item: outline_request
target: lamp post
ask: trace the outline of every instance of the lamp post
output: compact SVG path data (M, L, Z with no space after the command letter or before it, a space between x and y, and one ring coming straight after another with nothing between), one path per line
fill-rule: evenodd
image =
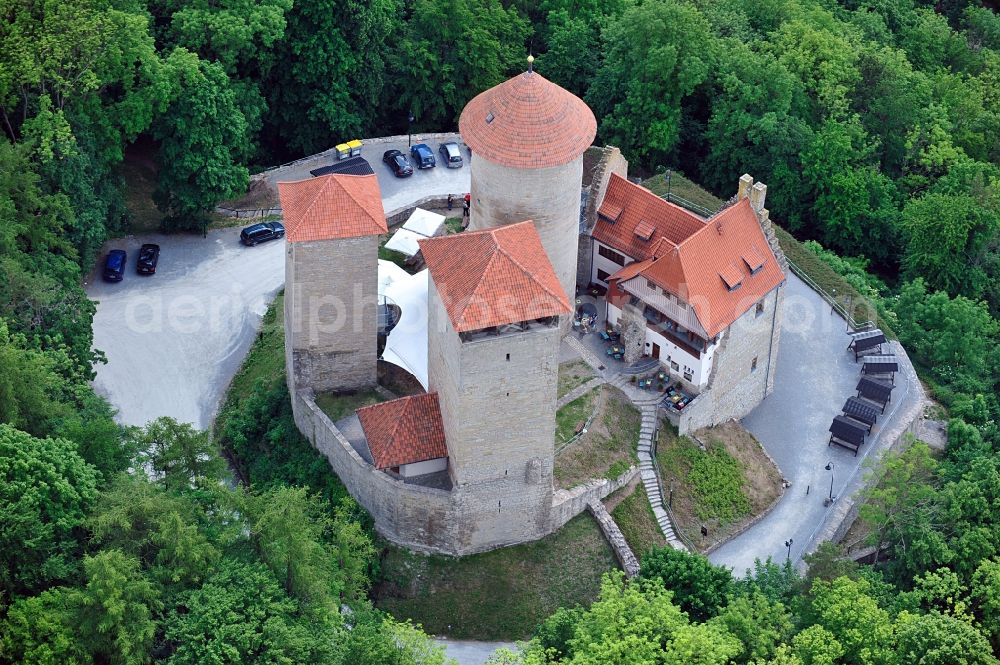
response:
M833 492L834 481L835 471L835 465L831 460L825 467L825 469L831 472L831 479L829 496L827 501L828 505L832 503L834 499Z
M408 147L412 147L411 128L412 123L415 121L415 117L411 109L408 113L407 119L408 123Z
M784 542L785 545L787 549L786 560L790 562L790 550L793 543L793 540L794 539L790 538Z

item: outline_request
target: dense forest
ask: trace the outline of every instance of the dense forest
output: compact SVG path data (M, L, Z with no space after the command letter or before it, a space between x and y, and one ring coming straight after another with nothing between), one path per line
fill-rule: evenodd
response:
M414 131L451 130L469 97L521 70L530 50L540 73L586 99L599 119L599 141L620 146L637 172L677 169L726 198L744 171L768 184L771 215L867 297L908 350L949 421L947 452L936 458L919 442L891 460L861 514L886 554L876 567L845 564L826 546L812 559L808 576L766 563L739 581L698 557L655 551L645 555L643 581L629 584L611 576L591 609L563 609L540 627L525 656L499 656L505 662L880 664L994 663L1000 648L1000 22L995 4L973 0L368 0L4 0L0 37L0 366L0 663L283 662L434 664L443 660L419 631L373 610L365 595L377 569L370 523L315 460L280 452L299 439L289 423L286 392L269 390L236 407L221 435L230 450L256 450L253 489L228 487L216 440L166 419L140 429L117 426L111 406L93 392L92 304L80 286L106 239L129 229L122 170L125 152L141 144L158 166L157 202L168 230L200 229L215 202L243 193L251 171L328 147L345 138L402 132L412 111Z

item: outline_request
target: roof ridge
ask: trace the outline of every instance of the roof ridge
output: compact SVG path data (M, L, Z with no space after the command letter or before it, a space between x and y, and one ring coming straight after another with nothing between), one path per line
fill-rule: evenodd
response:
M497 248L536 284L542 288L546 292L557 299L560 299L560 295L536 279L532 271L527 268L507 251L498 241ZM530 222L534 229L534 224L533 220L524 220L524 222ZM509 225L496 230L501 230L511 228Z
M324 193L330 182L334 179L334 175L331 174L326 176L320 176L323 180L322 184L317 188L312 196L310 201L303 214L299 216L300 226L304 223L308 224L307 219L310 215L314 207L320 198L320 195ZM301 182L311 182L306 180Z
M368 215L370 212L365 205L356 195L354 191L350 188L345 187L343 183L339 179L340 177L351 178L366 178L370 176L366 175L364 176L359 176L348 174L331 174L331 177L335 177L337 179L337 183L341 190L345 193ZM384 206L383 208L383 218L384 216Z

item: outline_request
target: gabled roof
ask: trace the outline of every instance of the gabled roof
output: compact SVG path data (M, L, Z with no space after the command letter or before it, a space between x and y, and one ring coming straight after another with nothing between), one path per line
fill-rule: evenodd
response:
M612 174L602 204L598 211L599 215L592 234L595 239L637 260L641 260L650 257L652 244L660 238L666 238L676 245L703 227L705 222L701 217L661 198L645 188L635 184L616 174Z
M596 120L591 110L582 100L563 88L549 81L536 72L529 70L477 95L463 109L459 122L459 130L463 139L476 155L495 163L514 168L546 168L565 164L581 156L591 144L596 134Z
M377 177L373 174L364 176L340 174L332 174L295 182L278 182L278 189L283 211L286 237L289 242L299 242L349 238L383 234L388 232Z
M468 232L420 241L420 247L431 276L456 331L464 332L570 313L572 309L543 248L533 222L525 222L477 232Z
M694 233L674 247L664 241L654 245L657 253L655 260L642 262L643 268L621 281L641 276L689 302L707 335L714 336L726 328L786 278L766 239L748 199L744 199L715 216ZM744 257L751 258L750 264L763 260L754 274ZM638 264L631 264L615 274L621 274Z
M437 392L402 398L358 409L357 413L376 467L382 469L448 456L439 402Z

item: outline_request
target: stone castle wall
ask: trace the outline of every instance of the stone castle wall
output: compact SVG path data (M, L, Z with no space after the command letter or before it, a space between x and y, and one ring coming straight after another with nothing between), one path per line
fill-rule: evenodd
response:
M516 223L530 219L534 221L543 246L564 289L571 299L575 293L580 214L580 198L583 168L582 155L569 163L555 167L539 169L514 169L494 163L476 154L470 162L471 174L471 205L470 230L481 230Z
M587 508L588 503L602 499L629 483L638 472L634 466L616 480L596 479L569 490L548 491L548 519L542 522L529 519L514 508L498 514L490 495L506 489L490 483L447 491L408 484L377 470L361 458L327 415L316 405L312 391L305 389L293 393L292 401L294 418L299 429L326 458L351 495L372 515L379 533L395 544L417 551L459 556L538 539L550 534Z
M583 288L591 282L593 255L593 239L591 233L597 219L597 211L603 201L611 174L615 173L622 177L627 177L628 163L619 149L613 146L605 146L600 161L594 170L585 208L583 212L583 229L578 238L578 246L577 285Z
M764 297L764 310L759 316L754 305L731 325L725 333L716 352L708 387L679 416L679 431L684 433L721 423L731 419L740 419L752 411L773 389L780 333L780 320L785 288L784 283ZM757 359L756 369L752 370L753 358Z
M372 386L376 384L377 292L377 258L379 235L355 238L305 242L289 242L286 247L286 296L284 306L286 338L286 368L294 387L309 387L318 392L355 390Z

